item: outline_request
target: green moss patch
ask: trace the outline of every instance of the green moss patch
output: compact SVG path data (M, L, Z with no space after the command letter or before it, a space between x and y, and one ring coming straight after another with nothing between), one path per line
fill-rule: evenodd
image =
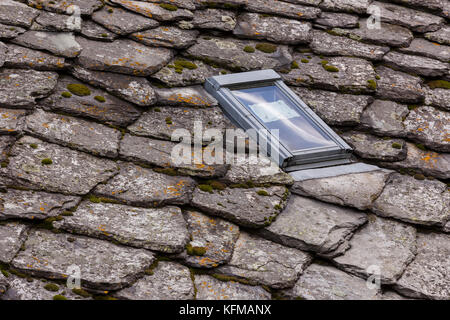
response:
M61 295L55 295L53 298L53 300L68 300L65 296Z
M398 149L402 149L402 144L394 142L393 144L392 142L392 148Z
M41 162L42 164L43 165L51 165L53 163L52 159L48 158L44 158L44 160L43 158Z
M69 98L73 96L72 95L70 92L65 91L63 92L62 92L61 96L65 98Z
M80 296L84 298L88 298L92 296L91 294L84 290L80 288L80 289L75 288L71 291L75 294Z
M186 245L186 250L188 255L195 256L202 256L206 254L206 248L204 247L196 247L192 246L190 243Z
M376 81L371 79L372 80L368 80L367 82L367 86L369 89L376 90L377 88L377 83Z
M307 64L305 63L309 63L309 60L305 58L301 59L301 62Z
M156 172L164 174L171 176L177 176L178 174L178 172L173 168L154 168L153 170Z
M91 93L90 89L86 86L82 84L69 84L68 83L67 88L72 94L74 94L78 96L89 96Z
M256 51L254 47L250 46L245 46L243 50L248 53L254 53Z
M205 184L201 184L197 186L199 187L198 188L202 191L204 192L213 193L213 187L211 185Z
M165 120L166 124L170 125L173 124L172 118L171 117L167 117Z
M57 292L59 290L59 286L55 284L51 283L47 284L44 287L45 290L53 292Z
M431 89L441 88L446 89L450 89L450 83L449 81L441 80L436 80L429 82L428 85Z
M324 64L322 63L323 68L328 72L331 72L335 73L339 72L339 68L338 68L335 66L330 65L326 64Z
M178 7L174 5L170 4L160 3L162 4L159 4L160 7L166 10L171 11L177 11L178 9Z
M218 181L210 181L209 184L213 189L218 190L224 190L226 189L226 185Z
M265 190L258 190L257 193L258 195L263 196L269 196L269 193Z
M34 149L37 149L38 147L38 145L34 143L33 143L29 145L31 146L30 147Z
M101 103L107 102L106 101L106 99L102 96L95 96L94 99Z
M260 43L255 46L257 50L258 50L265 53L275 53L273 52L277 51L277 46L269 43Z

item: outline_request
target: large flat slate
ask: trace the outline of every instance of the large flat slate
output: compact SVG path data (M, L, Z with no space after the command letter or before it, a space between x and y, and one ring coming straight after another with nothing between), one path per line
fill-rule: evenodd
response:
M13 222L0 225L0 262L8 265L11 261L19 251L27 235L28 226L21 224L16 222Z

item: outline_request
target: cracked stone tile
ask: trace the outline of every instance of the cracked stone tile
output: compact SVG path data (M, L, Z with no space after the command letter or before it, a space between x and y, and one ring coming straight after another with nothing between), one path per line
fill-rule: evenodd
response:
M35 20L33 24L30 29L36 31L49 31L72 32L77 32L81 31L81 25L76 25L78 24L71 22L72 18L68 15L55 13L46 11L41 11L39 15Z
M336 36L330 34L326 32L318 31L314 31L312 37L312 42L310 46L314 53L319 54L330 55L351 56L364 58L372 60L382 60L383 56L390 50L389 47L383 47L375 45L366 44L346 37Z
M159 26L159 21L154 20L118 7L113 7L106 5L101 10L94 12L92 16L92 20L113 32L119 35L127 35L135 32L152 28Z
M408 264L413 260L417 250L416 243L416 228L399 222L369 215L369 223L356 232L350 241L350 249L345 252L344 255L334 258L334 263L341 269L347 272L366 278L370 276L367 270L371 266L376 266L380 268L380 279L382 284L394 284L403 273Z
M172 59L174 53L170 50L165 48L152 48L127 39L122 39L111 42L99 43L99 42L77 37L77 41L81 44L83 50L76 60L77 64L84 68L93 70L114 72L139 76L148 76L158 71Z
M271 300L271 294L261 287L257 286L247 285L233 281L226 281L228 282L221 281L211 276L205 275L195 275L195 284L197 291L196 300L253 300L251 301L260 300Z
M327 124L341 126L354 126L360 123L361 116L366 107L374 100L371 96L360 95L342 94L328 91L316 90L312 90L307 88L295 87L291 88L300 96L313 111L317 113Z
M35 50L20 46L12 44L8 44L8 50L6 54L5 61L5 67L12 68L21 68L41 70L48 71L58 71L66 67L66 63L65 58L61 57L57 57L46 53L41 51Z
M348 247L348 241L352 236L355 230L367 222L366 214L357 211L352 209L344 208L295 195L293 195L284 211L278 215L276 220L268 227L259 232L265 238L280 243L284 245L302 250L318 252L316 253L330 257L342 254Z
M0 23L17 26L30 27L34 19L39 15L39 11L32 8L22 3L16 1L8 0L2 0L2 3L0 3Z
M322 12L319 18L314 21L317 25L333 28L354 28L358 26L359 17L355 15L343 13L326 12Z
M400 139L389 139L377 137L367 133L352 131L341 134L341 136L354 150L357 155L364 159L387 161L400 161L405 159L407 153L405 141Z
M365 14L369 6L370 6L371 0L325 0L320 3L320 8L325 10L334 11L338 11Z
M105 181L117 172L117 166L115 162L109 160L97 158L93 156L67 148L45 142L28 136L24 136L16 142L11 151L10 160L6 173L9 178L13 179L13 183L19 186L29 187L35 189L68 194L86 194L99 183ZM41 162L47 158L51 164L45 164Z
M180 205L189 203L196 182L189 177L174 177L159 173L149 169L146 169L130 163L120 163L121 170L118 175L111 179L105 184L98 185L94 191L95 195L116 199L130 205L154 207L169 204Z
M27 110L15 109L8 109L0 108L0 134L14 134L22 132L23 128L24 119L27 113Z
M291 299L299 298L309 300L375 300L378 293L376 289L368 289L366 281L358 277L346 273L331 266L313 263L303 273L293 288L281 291L282 295Z
M193 27L200 29L212 29L224 31L231 31L235 28L236 24L236 15L234 12L220 9L207 9L203 10L199 10L195 11L194 18L191 23L192 23Z
M0 23L0 39L11 39L16 37L20 34L24 33L27 30L25 29L20 27L7 25Z
M178 7L179 8L187 9L191 10L195 10L198 1L196 0L148 0L145 2L158 3L158 4L161 3L172 4Z
M285 208L289 191L283 186L273 186L265 188L251 188L247 189L239 188L230 188L223 190L203 191L198 188L195 189L192 201L193 206L203 211L213 215L222 217L244 227L259 228L269 225L276 216ZM261 190L267 192L259 194Z
M0 138L0 162L6 162L8 157L8 152L9 154L10 149L14 143L16 139L15 137L8 135L1 135ZM1 114L0 116L1 118Z
M426 298L444 300L450 300L450 235L431 233L418 233L417 245L418 249L417 255L413 262L409 264L402 276L398 281L395 287L397 291L408 296L416 298Z
M425 94L422 87L423 81L420 77L413 76L403 72L394 70L383 66L380 66L375 69L380 78L377 82L377 88L376 97L382 99L393 100L398 102L411 103L417 103L423 101Z
M70 116L65 116L44 111L40 109L36 109L34 113L26 117L26 121L24 131L30 135L43 139L47 141L87 152L97 155L114 158L118 155L119 143L121 136L121 132L117 130L104 125Z
M314 19L319 17L322 11L318 8L307 6L300 5L299 1L287 1L292 3L280 2L275 4L270 0L254 0L246 2L246 9L251 12L256 12L260 13L273 14L277 15L284 16L296 19Z
M390 172L379 170L370 172L349 174L333 177L306 180L299 182L295 182L291 192L298 194L313 197L323 201L334 203L340 205L354 207L361 210L365 210L371 207L372 203L382 191Z
M112 3L120 5L125 8L132 11L140 14L146 17L152 18L159 21L176 21L184 19L192 19L194 14L190 11L185 9L178 9L174 11L169 10L165 9L158 4L139 1L121 0L111 0Z
M258 40L267 40L273 42L285 44L294 44L307 43L311 41L311 24L296 20L277 17L265 17L256 13L244 13L239 16L236 27L233 32L234 35L240 37Z
M155 88L156 93L158 98L158 104L163 105L168 105L190 107L208 107L217 106L218 102L200 85L186 87L168 88L170 89L162 88Z
M337 91L342 91L358 93L372 93L376 89L371 86L369 81L375 81L375 72L371 64L367 61L359 58L341 57L331 57L325 60L316 55L312 56L307 53L297 53L293 56L295 61L309 61L306 63L299 63L299 69L293 69L287 74L283 74L284 80L289 84L295 86L309 86L321 89ZM328 67L332 67L337 68L334 70L326 70L325 64Z
M405 53L415 55L419 55L424 56L429 58L441 60L443 62L448 62L450 59L450 46L442 45L428 41L424 39L419 38L415 38L411 43L409 47L405 48L400 48L399 51Z
M96 10L102 7L103 3L99 0L38 0L27 0L28 5L32 7L38 8L42 8L48 11L60 13L68 13L68 8L73 5L79 6L81 15L90 15Z
M419 7L432 10L433 11L439 11L443 10L444 6L443 1L441 0L430 0L425 2L420 0L392 0L391 2L402 4L406 4L407 6L414 7Z
M213 268L226 263L231 259L235 244L239 235L239 227L232 223L219 218L209 217L197 211L187 210L184 215L186 219L189 231L190 239L189 244L194 248L205 248L205 253L201 256L185 251L176 257L182 260L187 265L200 268Z
M404 122L405 127L408 137L415 139L421 142L426 146L434 150L446 152L450 152L450 113L428 106L424 106L411 110L408 116Z
M25 240L28 228L26 225L20 224L16 222L10 222L12 223L0 224L0 262L8 265L19 251L22 245Z
M31 275L53 279L66 279L69 266L76 265L80 267L81 282L84 287L103 290L116 290L127 286L134 282L155 260L154 254L146 250L114 245L110 242L79 236L64 234L57 234L44 230L33 230L29 235L25 243L25 250L21 251L14 259L12 263L13 267Z
M49 217L55 217L67 210L76 206L80 200L80 198L75 196L70 196L59 194L34 191L17 190L13 189L8 189L6 193L0 194L0 201L1 205L0 214L0 220L7 219L13 219L17 218L26 219L45 219Z
M425 103L427 105L429 105L442 108L448 110L450 110L450 90L441 88L431 89L425 87L425 94L426 92Z
M213 38L199 37L196 44L186 50L185 55L225 67L233 70L248 71L256 69L271 69L269 68L279 69L289 65L292 61L292 57L287 46L281 45L272 45L267 49L259 46L263 43L249 40L238 40L231 38ZM247 47L251 47L256 50L252 53L243 50ZM257 46L264 50L269 51L268 54L255 48ZM273 49L274 52L270 53Z
M34 31L28 31L19 35L10 41L16 44L33 49L44 50L56 55L71 58L77 57L84 48L77 40L73 34L69 32L56 32Z
M184 49L193 45L196 41L199 31L195 30L184 30L176 27L170 26L161 26L156 28L138 32L131 34L131 38L136 41L145 45L156 47L164 47L178 49Z
M179 252L183 251L188 239L188 230L180 208L172 206L154 209L148 208L138 208L118 204L102 203L92 203L87 200L81 203L73 214L73 216L66 216L63 220L54 222L52 226L69 232L107 240L114 240L124 245L169 253Z
M434 32L429 32L424 35L428 40L437 42L442 44L449 45L450 45L450 26L443 26L442 28Z
M372 211L381 216L392 218L415 224L434 226L444 226L450 219L450 195L445 184L441 182L428 180L420 181L409 176L405 176L398 174L393 174L387 182L383 191L374 203Z
M71 71L72 75L80 80L105 90L109 93L113 95L140 106L148 106L153 105L156 101L156 94L149 81L142 77L138 77L108 72L88 70L74 65Z
M160 261L154 270L152 275L146 275L131 286L115 293L114 296L120 299L135 300L193 300L195 292L194 285L190 275L190 270L186 267L172 262L164 261Z
M118 38L119 36L100 25L90 20L83 20L82 25L81 34L90 40L105 41L111 42Z
M226 265L216 269L217 273L247 279L253 284L262 284L277 289L292 287L298 279L303 271L311 261L310 255L294 248L289 248L247 233L241 232L235 247L231 261Z
M64 75L60 78L53 94L40 102L40 104L45 110L49 110L71 114L77 116L81 116L101 121L110 124L122 126L126 126L136 120L142 112L130 103L107 93L101 89L97 89L85 83L79 81L69 76ZM69 98L62 96L63 92L69 92L67 86L71 84L85 85L88 88L91 94L87 96L79 96L74 94ZM96 96L105 98L105 102L101 102L95 99ZM108 74L109 77L115 77L111 74Z
M36 100L48 96L54 89L57 83L58 78L58 74L53 72L43 72L31 70L11 69L2 69L0 72L0 107L23 108L32 108L35 104Z
M440 61L430 58L404 54L395 52L389 52L384 56L383 60L385 64L394 68L419 75L430 77L438 77L443 76L448 73L449 65Z

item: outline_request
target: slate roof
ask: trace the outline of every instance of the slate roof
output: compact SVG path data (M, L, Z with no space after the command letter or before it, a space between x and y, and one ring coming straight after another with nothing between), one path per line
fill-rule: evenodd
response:
M381 2L368 0L146 0L65 0L0 0L0 188L0 299L90 299L94 298L141 299L450 299L450 92L449 88L450 2L446 0L401 0ZM370 171L296 180L264 161L251 165L175 165L170 163L171 135L176 128L192 129L195 119L210 127L223 129L233 127L201 85L211 75L268 68L278 70L288 85L314 109L318 115L355 148L355 160L379 166ZM80 267L83 290L70 291L63 286L73 264ZM381 29L367 29L368 9L372 3L382 10ZM82 24L68 24L67 8L71 3L81 7ZM381 272L381 290L367 288L366 281L375 265ZM90 90L86 95L69 94L68 85L83 84Z

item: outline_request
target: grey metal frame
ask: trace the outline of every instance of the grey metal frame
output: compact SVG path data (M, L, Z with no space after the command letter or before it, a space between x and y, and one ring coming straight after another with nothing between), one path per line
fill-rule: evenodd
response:
M257 130L262 129L268 129L233 95L232 90L275 85L278 88L298 107L299 111L307 117L334 142L337 146L297 150L290 150L283 145L283 141L274 141L277 139L269 134L267 138L260 136L260 147L264 149L280 167L287 171L291 171L336 165L350 163L352 148L341 138L296 95L282 80L281 76L273 70L265 70L231 74L211 77L206 80L205 88L219 103L222 107L226 115L237 125L245 130L253 128ZM278 156L271 151L278 142L279 148L279 152Z

